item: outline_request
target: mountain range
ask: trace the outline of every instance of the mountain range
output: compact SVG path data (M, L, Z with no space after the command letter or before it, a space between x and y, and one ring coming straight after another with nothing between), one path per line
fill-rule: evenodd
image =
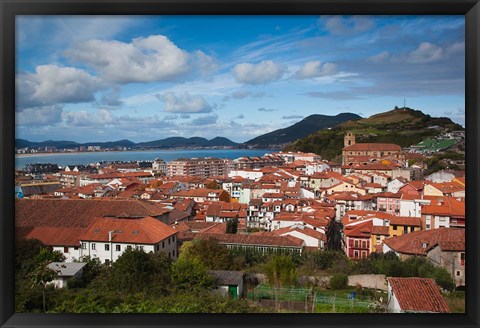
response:
M244 143L236 143L224 137L216 137L210 140L199 137L186 138L182 137L173 137L146 142L135 143L129 140L122 140L110 142L99 142L79 143L71 141L57 141L49 140L41 142L33 142L23 139L15 139L16 148L29 148L55 147L59 149L95 146L99 146L103 148L113 148L122 147L142 149L154 148L158 149L189 148L228 147L241 148L245 147L279 149L312 152L322 155L323 158L330 159L334 158L340 154L343 147L343 137L346 131L351 131L355 133L357 142L374 142L395 143L403 147L413 145L427 138L439 135L440 129L457 130L463 130L463 126L453 123L448 117L435 118L425 114L420 111L407 108L396 109L364 118L352 113L342 113L334 116L330 116L317 114L311 115L288 127L263 134Z
M33 142L23 139L16 139L15 143L17 148L24 148L55 147L60 149L67 148L76 148L82 146L86 147L91 146L100 146L103 148L114 148L118 147L137 148L161 148L165 149L181 147L181 148L198 147L239 147L276 148L281 145L282 146L324 128L332 127L340 123L361 118L360 116L350 113L342 113L335 116L319 115L311 115L288 127L270 132L259 136L244 143L236 143L224 137L216 137L210 140L199 137L183 138L185 137L171 137L159 140L135 143L128 140L122 140L110 142L99 142L79 143L72 141L57 141L49 140L41 142Z

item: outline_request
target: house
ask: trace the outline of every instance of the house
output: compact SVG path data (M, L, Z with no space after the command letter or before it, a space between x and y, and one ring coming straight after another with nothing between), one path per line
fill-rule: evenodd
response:
M178 255L177 236L177 231L164 223L152 217L144 217L142 218L129 219L121 218L96 218L88 228L79 238L81 246L80 253L80 257L87 256L95 258L99 258L102 263L110 263L114 262L128 249L139 249L147 252L162 252L169 255L167 256L175 261Z
M451 274L456 286L465 286L465 240L460 240L458 241L440 241L429 248L427 252L427 260L428 258L433 265L444 267Z
M368 163L374 160L379 160L386 157L393 158L400 161L404 161L405 157L400 146L394 144L384 143L355 143L355 135L351 132L347 132L344 138L344 147L342 150L342 165L356 163Z
M388 313L449 313L450 311L447 304L440 293L440 289L436 284L432 278L399 278L387 277L388 291Z
M324 249L326 241L325 231L315 230L301 223L295 223L297 224L287 227L271 231L272 235L285 236L289 235L300 239L304 241L306 248L318 250L319 249Z
M215 286L214 292L218 293L222 295L228 295L235 300L243 296L243 283L244 273L240 271L213 270L211 269L210 273L213 277L215 281Z
M214 201L221 201L230 202L230 195L225 190L221 189L209 189L201 188L199 189L192 189L178 192L170 196L173 198L182 199L190 198L197 202Z
M422 228L427 230L432 229L436 229L442 227L465 227L465 202L456 199L452 197L443 197L432 200L430 204L426 205L421 208Z
M149 203L138 200L126 200L104 199L100 200L82 199L68 200L58 199L17 199L15 203L15 229L16 237L22 239L39 239L44 245L52 247L54 251L59 251L65 256L67 263L80 258L80 237L96 218L103 217L139 218L149 216L157 219L165 213L164 209Z
M416 256L421 256L426 257L432 264L445 268L451 275L457 285L465 285L465 229L461 228L437 228L439 229L417 231L396 237L385 239L383 243L383 252L386 253L393 250L401 259L405 259Z
M83 273L83 268L88 263L78 262L53 262L48 264L48 268L57 272L57 277L50 283L56 288L62 288L67 286L68 279L76 278L80 278Z
M345 225L343 231L343 241L344 251L347 256L352 259L367 258L371 251L371 237L373 225L372 220L360 222L355 224Z

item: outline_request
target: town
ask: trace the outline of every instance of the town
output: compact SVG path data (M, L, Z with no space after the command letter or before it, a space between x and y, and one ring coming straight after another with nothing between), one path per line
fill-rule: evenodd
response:
M452 146L464 138L464 131L450 133L421 144L403 147L393 143L358 142L354 132L348 130L345 134L340 162L323 159L319 154L296 151L277 151L258 157L243 157L232 160L217 158L181 158L168 162L159 158L152 161L108 162L60 167L54 163L31 164L16 172L15 206L17 247L24 251L23 257L17 257L17 272L28 276L43 275L36 294L25 287L17 289L16 308L26 312L95 312L116 310L123 312L183 312L222 312L350 312L359 313L464 312L465 268L465 160L445 163L456 169L427 170L429 156ZM94 294L81 294L88 289L122 291L132 299L131 304L110 294L96 299ZM186 296L190 292L203 301L194 301ZM151 295L161 295L160 300L150 300Z

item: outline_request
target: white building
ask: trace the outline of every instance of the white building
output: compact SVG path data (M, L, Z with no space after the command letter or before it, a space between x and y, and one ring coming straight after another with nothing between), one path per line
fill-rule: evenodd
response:
M95 220L83 235L79 237L81 246L80 251L80 257L87 256L94 258L99 258L102 263L110 263L115 261L128 249L139 249L147 252L162 252L169 255L167 256L174 260L178 257L177 235L177 231L169 226L158 220L151 217L145 217L140 219L99 218Z

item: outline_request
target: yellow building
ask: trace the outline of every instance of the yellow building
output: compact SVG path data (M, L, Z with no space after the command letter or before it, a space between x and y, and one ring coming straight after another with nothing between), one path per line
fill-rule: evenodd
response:
M413 232L421 230L421 218L417 217L411 217L391 216L389 224L389 233L390 237L400 236L404 234Z

